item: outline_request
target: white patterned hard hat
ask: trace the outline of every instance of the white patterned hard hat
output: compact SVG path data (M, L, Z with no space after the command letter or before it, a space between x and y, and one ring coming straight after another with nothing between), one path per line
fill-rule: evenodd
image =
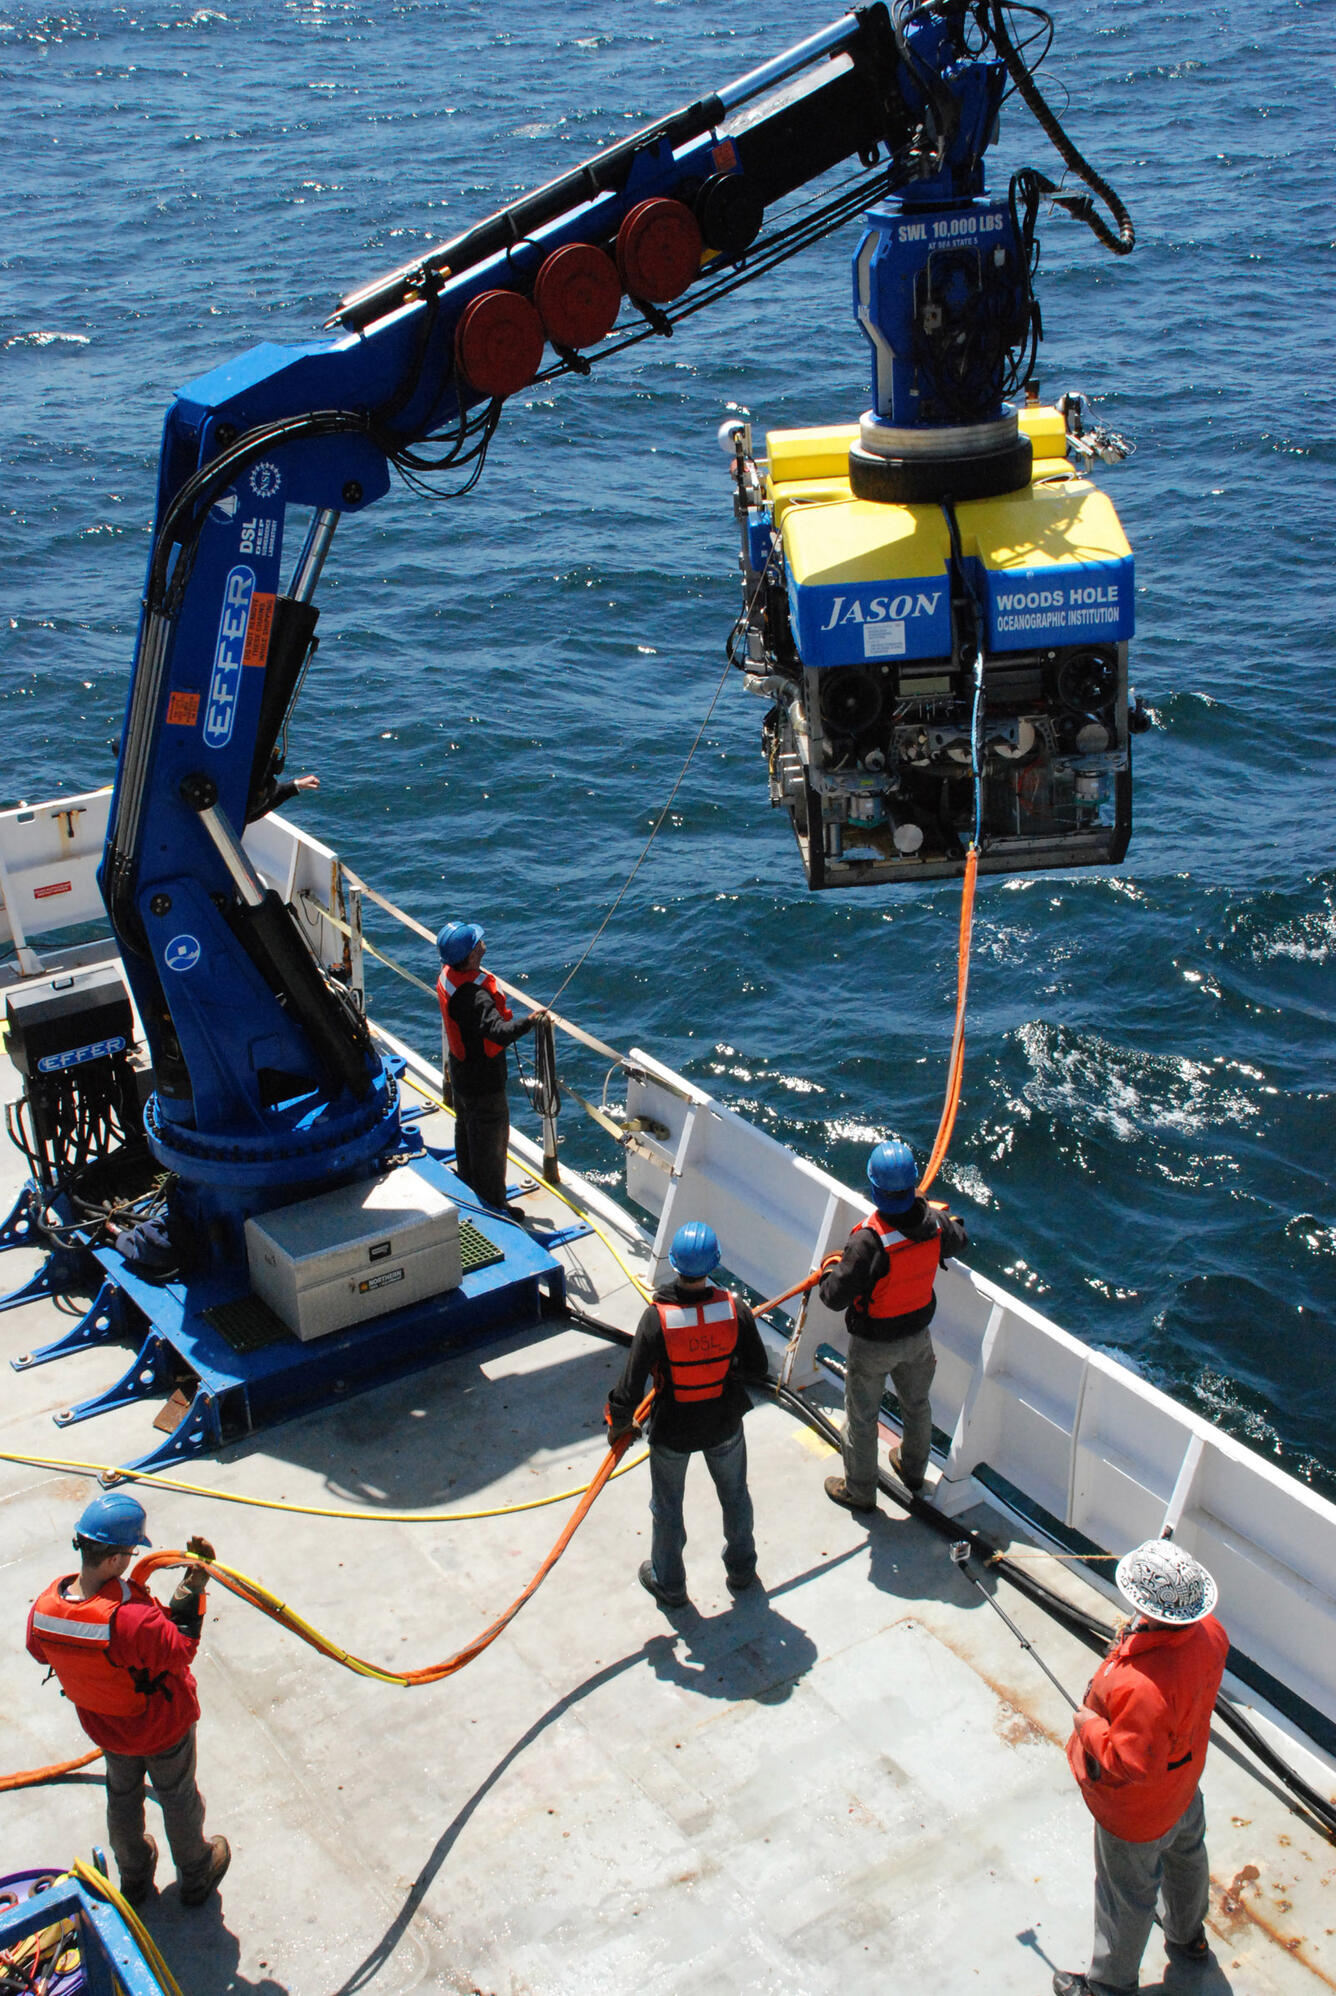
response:
M1115 1577L1118 1589L1135 1610L1161 1623L1183 1626L1197 1622L1211 1613L1218 1599L1218 1586L1209 1572L1180 1547L1164 1539L1148 1541L1131 1551L1118 1562Z

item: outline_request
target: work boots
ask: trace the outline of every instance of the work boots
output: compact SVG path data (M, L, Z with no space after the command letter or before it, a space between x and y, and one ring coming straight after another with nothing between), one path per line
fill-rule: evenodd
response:
M889 1461L892 1468L910 1493L914 1495L921 1493L924 1488L925 1480L923 1475L914 1480L906 1475L902 1466L901 1448L897 1445L889 1450Z
M824 1486L826 1495L835 1503L859 1515L871 1515L877 1510L875 1499L867 1501L856 1501L849 1491L846 1481L843 1477L830 1476L826 1478Z
M651 1560L640 1563L638 1571L638 1578L641 1585L663 1608L673 1610L688 1606L689 1596L685 1590L678 1594L669 1593L658 1581Z
M218 1835L210 1839L210 1858L203 1872L197 1876L180 1880L180 1900L183 1905L192 1907L202 1905L214 1892L229 1867L231 1856L230 1847L225 1837Z
M137 1872L121 1874L120 1893L129 1906L137 1907L145 1902L152 1891L158 1856L158 1847L154 1838L145 1832L145 1838L150 1854L147 1867Z

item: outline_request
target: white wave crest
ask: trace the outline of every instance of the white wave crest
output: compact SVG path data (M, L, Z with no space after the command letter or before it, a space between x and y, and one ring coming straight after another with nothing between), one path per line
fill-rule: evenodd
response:
M4 342L6 348L21 347L43 348L54 345L88 346L91 342L88 336L49 330L37 330L12 336Z
M1032 1108L1090 1120L1105 1127L1122 1141L1131 1141L1151 1131L1189 1135L1257 1119L1260 1105L1243 1089L1222 1085L1225 1061L1204 1062L1183 1055L1155 1054L1119 1047L1096 1036L1075 1039L1037 1021L1022 1027L1017 1037L1033 1072L1022 1093Z

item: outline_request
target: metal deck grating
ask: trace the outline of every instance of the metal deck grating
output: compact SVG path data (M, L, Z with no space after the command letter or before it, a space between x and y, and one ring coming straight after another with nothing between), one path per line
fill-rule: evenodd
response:
M468 1220L460 1219L459 1238L462 1271L465 1276L505 1260L504 1250L499 1247Z
M266 1302L250 1294L203 1310L199 1314L226 1342L232 1350L241 1353L252 1352L284 1340L296 1341L293 1334Z

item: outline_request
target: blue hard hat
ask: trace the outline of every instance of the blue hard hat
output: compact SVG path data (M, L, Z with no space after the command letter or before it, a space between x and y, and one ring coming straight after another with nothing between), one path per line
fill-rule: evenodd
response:
M878 1209L888 1214L902 1213L910 1208L916 1195L917 1169L913 1155L908 1145L896 1138L876 1144L869 1157L866 1174Z
M476 923L453 921L446 924L438 934L437 943L441 961L448 966L457 967L464 962L484 937L484 929Z
M708 1277L720 1263L720 1249L718 1239L712 1227L701 1221L691 1221L680 1227L675 1234L669 1252L670 1262L679 1275L689 1280Z
M87 1505L77 1521L75 1529L76 1537L118 1550L132 1550L139 1546L152 1546L146 1535L146 1514L142 1505L128 1493L113 1491L98 1496Z

